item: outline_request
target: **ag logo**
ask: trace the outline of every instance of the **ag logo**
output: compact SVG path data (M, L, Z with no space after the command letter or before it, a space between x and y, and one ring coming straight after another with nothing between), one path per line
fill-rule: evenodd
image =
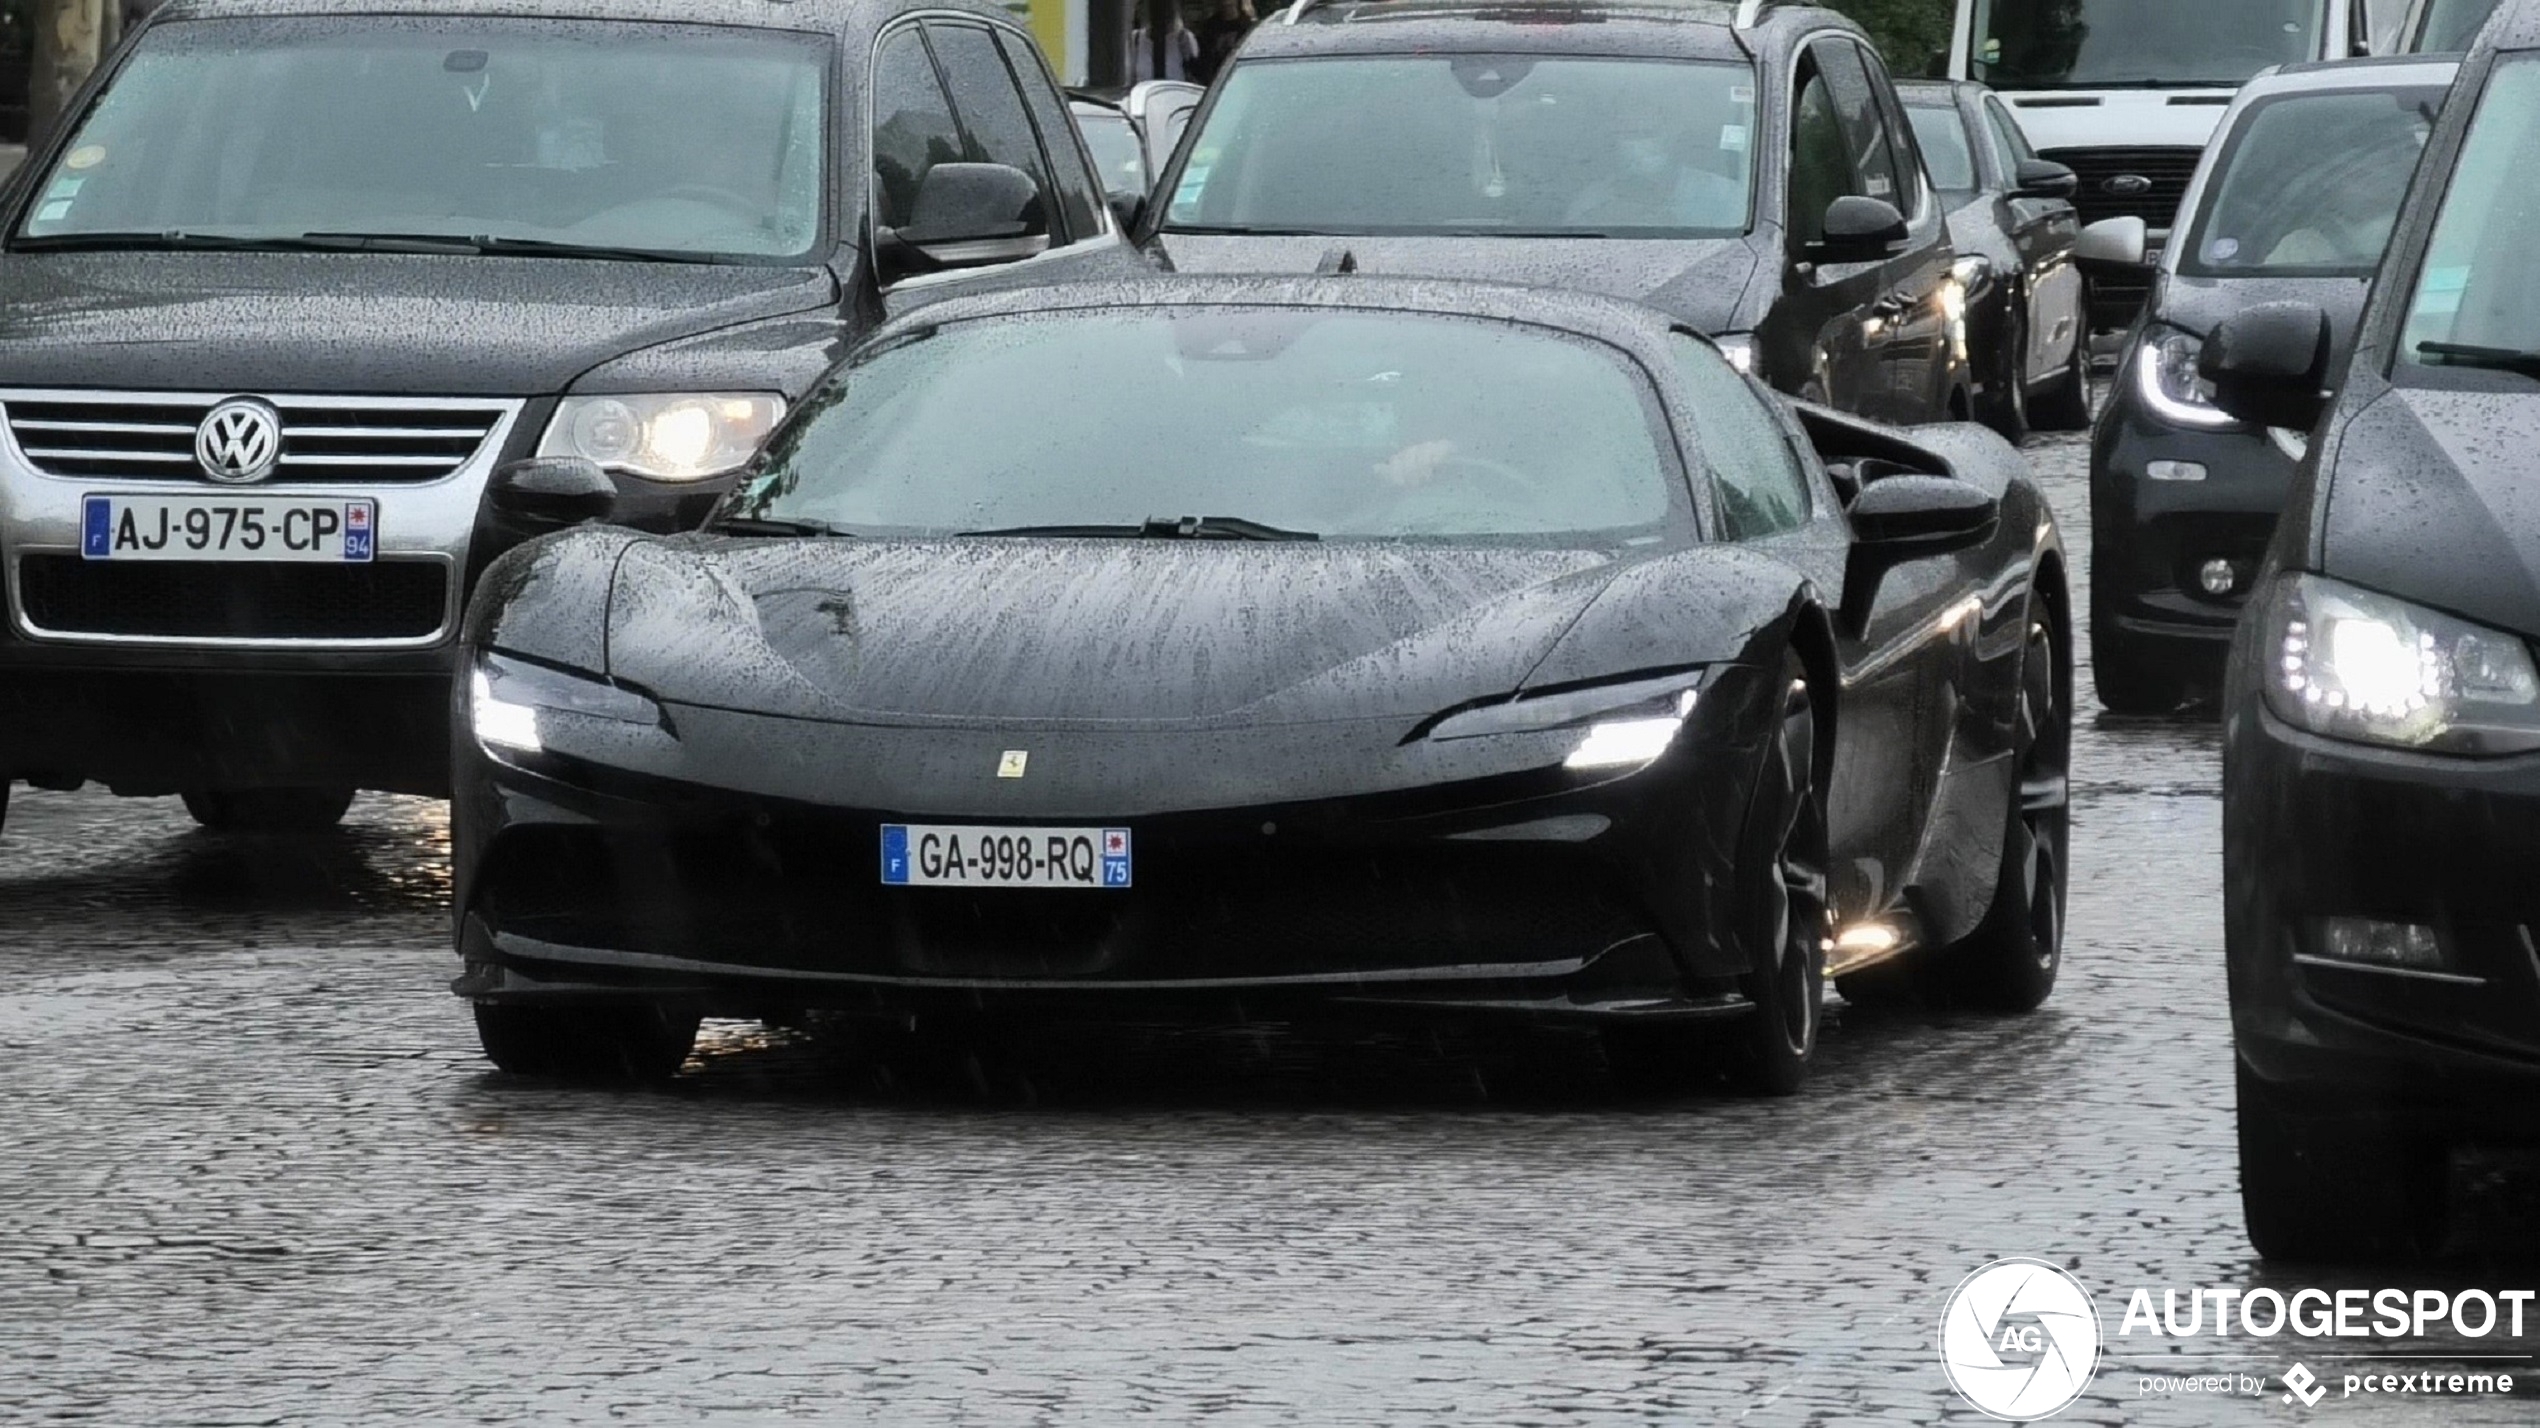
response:
M214 407L199 424L195 441L195 456L201 472L211 480L227 484L250 484L263 480L273 471L280 455L281 423L274 406L253 398L233 398Z
M2032 1258L2006 1258L1982 1266L1957 1286L1944 1309L1939 1348L1951 1386L1970 1404L1992 1418L2025 1423L2051 1416L2073 1403L2094 1377L2100 1348L2100 1326L2092 1300L2080 1284L2056 1265Z
M2101 186L2104 192L2113 196L2126 197L2139 197L2150 193L2154 186L2153 181L2144 175L2129 173L2121 173L2104 180Z

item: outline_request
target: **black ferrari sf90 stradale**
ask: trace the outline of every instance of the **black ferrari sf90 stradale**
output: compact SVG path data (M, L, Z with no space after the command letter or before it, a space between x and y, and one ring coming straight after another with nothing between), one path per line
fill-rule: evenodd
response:
M1608 300L1487 286L1334 278L1164 280L956 299L905 317L858 350L794 416L705 529L667 538L587 523L504 557L469 613L454 803L461 994L500 1068L566 1076L666 1075L686 1057L700 1017L1106 1015L1353 1008L1595 1021L1624 1078L1660 1085L1718 1071L1753 1091L1789 1093L1805 1078L1828 974L2010 1010L2036 1006L2056 976L2063 888L2069 651L2067 567L2050 511L2012 448L1972 425L1898 431L1780 402L1663 314ZM510 469L496 495L512 511L573 516L604 487L566 461Z

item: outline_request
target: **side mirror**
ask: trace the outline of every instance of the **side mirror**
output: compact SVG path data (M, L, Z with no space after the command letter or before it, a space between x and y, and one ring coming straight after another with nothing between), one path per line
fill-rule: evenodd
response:
M879 230L879 258L897 274L989 265L1030 257L1048 249L1050 230L1039 189L1030 176L1008 165L987 163L939 163L927 171L912 202L911 221L902 228Z
M1888 257L1911 236L1904 214L1887 201L1859 195L1846 195L1833 200L1825 215L1821 238L1810 246L1817 261L1839 263L1874 261Z
M2072 256L2077 265L2088 268L2139 270L2148 264L2148 227L2143 219L2131 215L2101 219L2084 227L2077 237Z
M1974 485L1949 477L1924 474L1900 474L1869 481L1846 509L1857 540L1903 557L1940 553L1979 543L1992 533L2000 517L2000 501Z
M2198 358L2198 375L2213 385L2215 405L2236 418L2257 425L2308 432L2324 409L2331 344L2330 323L2321 308L2304 302L2277 302L2252 306L2223 320L2206 339Z
M2025 159L2018 162L2014 176L2013 196L2023 198L2054 199L2070 200L2078 190L2078 175L2066 165L2043 159Z
M615 484L597 464L581 457L538 457L509 462L495 470L489 488L489 500L496 511L537 523L567 525L606 518L614 507L617 494Z

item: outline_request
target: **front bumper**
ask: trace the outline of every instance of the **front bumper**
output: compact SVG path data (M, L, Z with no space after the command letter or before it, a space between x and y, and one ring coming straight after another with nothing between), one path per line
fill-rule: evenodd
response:
M643 997L744 1017L813 1008L893 1013L1012 1004L1110 1009L1307 1002L1558 1016L1708 1017L1744 1010L1733 989L1745 951L1733 929L1738 846L1772 680L1716 673L1675 753L1629 776L1574 775L1518 751L1499 768L1434 783L1221 804L1191 794L1232 756L1300 768L1400 743L1401 725L1241 731L1240 737L1159 734L1109 746L1094 760L1117 770L1118 803L1009 815L956 788L918 808L856 795L857 768L990 767L1015 730L866 730L771 720L676 709L692 749L730 738L758 750L760 767L795 770L785 789L735 777L670 779L561 759L499 762L469 744L457 762L453 810L462 995L483 1001ZM899 822L1128 826L1135 840L1135 885L1127 891L897 888L880 884L879 826ZM1033 760L1062 764L1065 746L1039 735ZM1178 789L1141 771L1179 770ZM1544 734L1505 738L1548 748Z
M2540 756L2474 760L2384 749L2322 738L2282 722L2261 707L2254 684L2235 662L2226 718L2225 813L2227 949L2236 1044L2241 1059L2264 1080L2332 1105L2368 1105L2518 1138L2540 1133L2540 889L2529 873L2540 852ZM2432 927L2443 949L2440 967L2385 966L2336 956L2320 926L2328 917Z
M2091 461L2092 549L2091 595L2095 637L2113 629L2135 652L2208 686L2219 679L2228 643L2291 487L2297 460L2264 431L2192 431L2170 426L2145 409L2133 392L2135 363L2129 351L2109 403L2094 432ZM2200 568L2216 558L2229 562L2237 577L2231 591L2217 596L2202 588ZM2146 470L2154 462L2192 463L2206 472L2202 480L2153 480Z

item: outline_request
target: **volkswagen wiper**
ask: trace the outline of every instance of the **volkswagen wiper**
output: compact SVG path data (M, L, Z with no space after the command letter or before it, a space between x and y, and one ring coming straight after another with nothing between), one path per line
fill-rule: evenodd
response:
M974 537L1130 538L1253 540L1319 540L1319 533L1282 528L1239 517L1213 516L1189 516L1174 518L1151 517L1138 524L1031 525L966 531L959 534Z
M732 516L714 521L709 528L711 532L747 536L782 537L853 537L854 533L839 527L818 521L765 517Z
M2540 350L2523 349L2425 340L2416 345L2419 354L2441 365L2502 370L2540 380Z
M368 245L348 240L361 235L244 235L171 230L118 230L21 235L10 241L14 251L153 251L216 250L293 252L342 251ZM460 251L470 251L465 240L459 240Z
M467 239L485 254L699 264L713 265L720 261L715 255L683 250L671 250L619 245L578 243L566 241L496 235L483 235Z

